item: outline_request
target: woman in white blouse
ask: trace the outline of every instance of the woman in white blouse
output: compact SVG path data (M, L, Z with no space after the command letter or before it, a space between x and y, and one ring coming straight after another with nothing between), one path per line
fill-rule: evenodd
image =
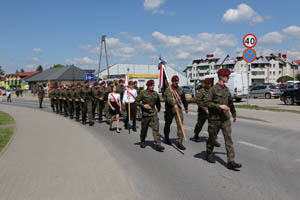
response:
M119 122L121 107L122 106L120 98L120 94L118 93L117 92L117 85L113 86L113 90L108 96L108 104L110 108L110 112L112 116L111 118L110 125L110 130L112 130L112 125L115 118L116 118L116 132L119 133L120 133Z

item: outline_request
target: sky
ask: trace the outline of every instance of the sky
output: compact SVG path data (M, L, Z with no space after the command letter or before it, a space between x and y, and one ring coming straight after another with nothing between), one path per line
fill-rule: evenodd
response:
M247 0L243 1L231 0L218 0L214 1L200 0L67 0L0 0L0 64L7 73L12 73L22 68L26 71L34 71L40 63L45 69L56 64L75 65L82 68L97 69L99 60L99 48L101 36L106 35L109 65L118 63L147 64L157 64L159 56L163 57L169 65L181 71L191 64L193 59L205 58L206 54L213 54L220 58L228 54L232 56L240 54L245 48L242 43L243 36L248 33L255 34L258 40L255 49L260 56L271 53L280 53L287 54L289 60L300 59L300 26L299 22L300 14L300 0L292 0L279 1L271 0ZM106 66L104 56L102 59L101 68Z

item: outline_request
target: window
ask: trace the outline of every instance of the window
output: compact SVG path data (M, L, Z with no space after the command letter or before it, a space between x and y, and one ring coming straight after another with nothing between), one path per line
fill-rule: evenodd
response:
M281 71L279 71L279 76L281 73Z
M273 64L273 68L275 68L275 64Z
M275 76L275 71L273 71L273 76Z
M241 64L241 67L243 67L243 64Z
M270 75L272 75L272 72L270 70Z

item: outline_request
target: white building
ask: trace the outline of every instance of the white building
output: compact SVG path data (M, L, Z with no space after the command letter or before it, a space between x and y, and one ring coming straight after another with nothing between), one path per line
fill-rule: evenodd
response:
M193 60L192 66L187 66L184 71L186 74L188 85L194 85L200 77L210 74L216 74L220 68L225 68L229 69L233 72L247 72L250 65L249 83L250 85L254 84L265 83L276 83L277 79L283 76L290 76L295 78L299 72L298 65L297 63L288 60L286 55L278 54L276 57L273 53L268 56L263 56L257 57L255 61L251 63L251 65L245 62L242 56L238 56L234 58L227 57L223 58L216 58L212 56L214 55L209 55L204 59Z
M109 67L109 73L110 75L108 77L108 73L107 69L102 70L100 73L100 77L104 80L113 80L124 79L129 69L130 79L130 80L139 82L138 83L138 87L142 87L146 88L146 82L151 79L153 79L155 83L155 90L159 92L159 80L160 72L158 69L158 65L144 64L115 64ZM168 65L166 65L166 69L170 80L175 74L179 77L179 86L183 86L187 84L187 78L182 74Z

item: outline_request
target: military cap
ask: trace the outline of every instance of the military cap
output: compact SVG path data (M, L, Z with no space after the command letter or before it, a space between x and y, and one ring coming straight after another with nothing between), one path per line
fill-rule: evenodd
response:
M206 84L210 84L212 82L212 78L206 78L204 82Z
M128 84L129 85L133 85L134 84L133 81L129 81Z
M77 86L81 86L81 82L80 84L78 81Z
M137 81L134 81L134 84L137 84Z
M174 75L171 80L172 82L175 81L179 81L179 77L176 75Z
M229 76L231 73L231 71L227 69L221 68L223 69L218 70L217 74L219 75L217 76Z
M97 86L98 84L98 82L94 82L94 84L92 85Z
M84 81L85 84L90 82L87 80Z
M146 86L149 86L154 85L154 80L148 80L146 84Z
M120 78L119 83L123 83L123 80L121 79Z
M99 84L101 85L105 85L106 83L107 82L103 81Z

